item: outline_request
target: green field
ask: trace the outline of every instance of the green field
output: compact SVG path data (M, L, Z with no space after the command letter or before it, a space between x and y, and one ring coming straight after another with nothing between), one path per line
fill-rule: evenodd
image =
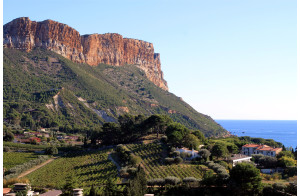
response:
M142 164L144 168L147 175L147 179L158 178L163 178L169 176L174 176L182 179L186 177L202 178L203 174L207 169L207 167L203 165L184 164L174 165L165 165L163 161L164 160L163 149L161 145L157 143L153 143L149 144L130 144L126 145L128 149L132 151L136 155L142 157Z
M112 177L115 183L120 183L121 181L119 177L117 176L118 174L116 166L108 159L108 150L103 151L99 151L84 153L73 153L61 158L59 158L50 163L45 166L26 176L30 181L31 185L34 187L45 187L56 188L60 189L66 184L68 180L72 180L76 186L84 189L87 194L90 188L93 184L97 188L100 193L102 191L106 182L109 177ZM120 190L123 187L119 186Z
M34 153L16 152L4 152L3 155L3 167L7 169L9 169L13 167L24 163L37 158L38 155Z

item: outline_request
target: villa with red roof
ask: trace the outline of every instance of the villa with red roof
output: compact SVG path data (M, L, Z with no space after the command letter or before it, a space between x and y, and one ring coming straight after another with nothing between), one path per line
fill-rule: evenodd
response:
M267 156L271 156L275 157L278 153L282 151L282 148L277 148L271 147L267 145L257 144L247 144L243 146L242 147L242 154L250 156L253 154L262 154Z

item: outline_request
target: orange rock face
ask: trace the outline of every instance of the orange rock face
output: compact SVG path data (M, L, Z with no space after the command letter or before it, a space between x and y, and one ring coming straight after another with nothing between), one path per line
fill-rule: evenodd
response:
M3 41L4 47L24 50L29 51L36 47L41 47L55 52L77 63L85 63L94 66L102 63L119 66L127 64L132 64L137 65L140 69L144 70L148 79L161 88L165 90L168 90L167 82L163 79L163 73L161 70L160 55L154 52L153 44L148 42L134 39L124 38L120 35L115 33L99 34L86 35L80 36L79 32L67 25L50 20L39 22L32 21L26 17L22 17L14 20L4 26L4 36Z

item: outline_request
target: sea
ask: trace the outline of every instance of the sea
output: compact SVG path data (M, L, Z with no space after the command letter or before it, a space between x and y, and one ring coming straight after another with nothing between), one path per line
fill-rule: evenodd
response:
M256 137L267 139L272 139L278 142L280 142L286 147L290 147L297 148L297 120L214 120L233 135L241 136L245 136Z

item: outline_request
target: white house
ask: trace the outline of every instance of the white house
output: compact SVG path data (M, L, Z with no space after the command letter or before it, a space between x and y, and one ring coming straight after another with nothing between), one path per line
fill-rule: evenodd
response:
M247 156L242 154L234 154L230 159L232 162L233 167L237 165L236 164L244 162L251 162L251 158L252 158L251 156Z
M190 158L192 159L198 157L200 157L198 153L198 151L194 150L195 149L190 150L187 148L179 148L181 149L178 148L175 150L181 153L184 152L189 154L192 156Z

